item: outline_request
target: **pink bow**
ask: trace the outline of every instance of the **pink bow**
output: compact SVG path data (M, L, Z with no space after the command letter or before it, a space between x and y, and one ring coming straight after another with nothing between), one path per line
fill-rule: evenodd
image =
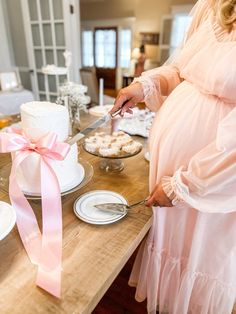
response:
M13 154L12 166L9 181L9 195L11 202L15 209L17 214L17 226L23 243L31 262L38 265L38 271L36 284L55 296L60 298L61 284L62 234L62 212L60 188L58 181L51 164L55 160L63 160L70 150L70 146L66 143L57 141L57 134L50 132L35 142L31 142L21 130L9 128L7 133L0 133L0 153L11 152L16 152ZM29 203L22 192L17 182L16 174L19 166L33 151L41 155L41 185L42 219L42 235L41 233L34 213Z

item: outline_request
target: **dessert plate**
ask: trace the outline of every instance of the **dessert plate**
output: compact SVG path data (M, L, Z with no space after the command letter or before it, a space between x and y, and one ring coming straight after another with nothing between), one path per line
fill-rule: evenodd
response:
M1 201L0 202L0 240L1 240L7 236L10 232L14 226L16 221L16 215L15 211L12 206L5 202Z
M150 162L150 154L151 153L147 152L144 154L144 158L149 162Z
M136 135L141 136L145 138L149 137L149 134L152 123L155 116L155 113L148 111L150 110L144 109L146 110L142 110L135 108L131 110L133 110L133 114L125 115L123 119L119 122L118 129L122 131L131 135Z
M111 191L105 190L95 190L82 195L75 201L74 206L74 212L77 217L83 221L91 224L100 225L104 225L113 223L123 218L127 213L127 212L120 214L115 213L111 212L106 212L98 209L94 206L103 203L120 203L127 204L126 199L121 195L117 193Z
M89 113L92 115L102 117L100 116L105 116L113 107L113 105L105 105L101 106L96 106L89 109Z
M21 123L19 122L15 122L17 123L14 123L10 125L8 125L8 126L1 129L0 132L6 132L6 130L10 127L16 128L19 129L21 128Z

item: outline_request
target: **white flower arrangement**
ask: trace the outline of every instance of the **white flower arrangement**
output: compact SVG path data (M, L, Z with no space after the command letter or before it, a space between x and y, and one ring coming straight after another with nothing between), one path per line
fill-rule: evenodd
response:
M91 100L89 96L84 94L87 92L87 86L80 84L76 84L72 82L69 82L59 87L59 96L57 100L58 105L59 104L63 104L65 100L65 97L68 97L69 105L79 107L79 109L82 109L87 112L87 107L85 106L89 104Z
M76 126L77 130L80 126L80 110L83 110L84 112L88 112L87 106L90 102L91 100L89 96L84 94L87 92L87 86L82 85L71 82L69 82L59 87L59 97L58 97L56 102L57 104L67 106L69 113L71 125L71 130Z

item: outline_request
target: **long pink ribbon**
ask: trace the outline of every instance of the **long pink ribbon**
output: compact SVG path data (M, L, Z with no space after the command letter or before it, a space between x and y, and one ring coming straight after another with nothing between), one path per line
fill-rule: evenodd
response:
M10 152L14 152L13 156L12 167L9 180L9 195L11 202L15 209L17 214L17 226L23 243L31 262L38 265L38 271L36 284L53 295L59 298L61 293L61 275L62 253L62 211L60 189L58 181L51 164L53 160L63 160L69 152L70 148L68 144L57 141L57 135L51 132L41 138L36 142L31 142L22 131L13 128L9 128L7 133L0 133L0 153ZM20 165L33 151L41 155L41 189L42 211L42 235L41 233L34 213L29 203L18 185L16 176L17 170Z

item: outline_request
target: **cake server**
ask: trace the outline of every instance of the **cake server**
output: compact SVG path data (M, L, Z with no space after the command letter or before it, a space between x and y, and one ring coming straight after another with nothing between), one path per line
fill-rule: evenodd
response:
M123 103L123 104L118 110L111 114L109 113L97 120L86 128L82 130L74 136L65 141L69 144L72 145L80 140L85 136L96 129L97 128L105 123L106 123L120 113L123 107L126 103L127 101Z
M97 209L108 212L118 214L122 214L126 213L126 212L134 207L139 205L144 204L146 203L147 199L145 199L138 202L134 203L130 205L125 204L121 203L106 203L94 205Z

